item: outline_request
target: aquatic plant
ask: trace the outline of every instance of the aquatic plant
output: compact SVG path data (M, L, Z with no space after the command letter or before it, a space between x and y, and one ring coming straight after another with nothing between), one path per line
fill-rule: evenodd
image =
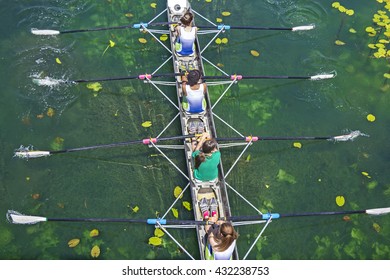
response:
M375 50L372 57L378 59L384 59L389 61L390 55L390 49L387 48L390 42L390 19L387 13L390 11L390 0L376 0L378 3L383 4L383 8L386 10L378 9L377 11L373 16L372 20L374 25L366 27L365 31L369 37L375 37L374 41L368 44L368 48L371 50ZM385 80L385 84L390 78L390 68L388 72L383 74Z

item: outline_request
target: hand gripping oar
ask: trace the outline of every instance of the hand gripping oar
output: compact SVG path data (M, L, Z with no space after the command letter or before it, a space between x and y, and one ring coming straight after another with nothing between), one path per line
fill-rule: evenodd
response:
M53 36L55 35L73 33L87 32L100 31L108 30L121 29L133 28L138 29L149 26L160 26L172 24L169 22L157 22L155 23L141 23L129 25L117 26L111 27L89 28L85 29L67 30L62 31L56 30L51 30L47 29L45 30L41 30L34 28L31 29L31 33L35 35Z
M334 73L318 74L319 75L307 76L276 76L260 75L250 76L240 75L220 76L205 76L201 78L205 79L228 79L233 80L254 79L297 79L314 80L318 80L329 79L333 78L337 75L335 71Z
M140 140L136 140L106 144L92 146L76 148L62 150L52 151L46 151L34 150L30 147L26 147L22 146L14 152L14 157L25 159L44 157L49 156L55 154L75 152L103 148L107 148L125 146L135 144L141 144L148 145L151 143L156 143L159 141L175 140L195 137L195 135L182 135L178 136L159 138L148 138Z
M250 141L254 142L259 141L282 140L325 140L337 142L348 141L352 141L356 139L357 137L362 136L369 137L369 135L363 133L358 130L357 131L353 131L348 134L336 136L309 136L287 137L272 137L252 136L242 137L220 138L216 138L217 142L224 141L243 141L250 142Z
M315 216L338 215L364 214L373 215L382 215L390 213L390 207L386 208L378 208L363 210L340 211L332 212L313 212L295 213L289 214L269 213L265 214L256 216L234 217L230 217L229 220L234 221L246 221L267 220L271 218L276 219L286 217L292 217Z
M232 29L247 30L265 30L284 31L304 31L311 30L315 28L315 24L303 26L289 27L270 27L250 26L233 26L221 24L222 25L212 26L197 26L198 28L203 29L214 29L223 30L221 29L228 30Z
M175 76L182 75L181 73L167 73L163 74L143 74L130 76L112 77L108 77L89 79L66 80L60 79L55 79L50 77L40 78L34 78L33 81L36 84L40 86L45 86L52 87L65 83L69 84L84 83L94 82L107 81L113 81L124 80L137 79L142 80L156 78L167 77L171 77Z
M11 223L16 224L34 224L42 222L52 221L63 222L101 222L124 223L141 223L153 225L159 224L164 225L203 225L207 223L204 221L182 220L177 220L155 219L139 219L117 218L51 218L38 216L34 216L24 215L16 211L12 210L8 210L6 216L7 220Z

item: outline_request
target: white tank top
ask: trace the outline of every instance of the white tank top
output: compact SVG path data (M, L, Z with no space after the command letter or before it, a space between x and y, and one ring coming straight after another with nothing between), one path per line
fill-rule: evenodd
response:
M184 29L186 28L181 26L180 29L180 36L181 50L178 51L178 54L185 56L190 55L192 55L194 51L194 45L196 34L196 28L194 27L191 28L191 31L187 31Z
M189 107L187 111L190 113L199 113L205 111L203 99L204 101L204 88L203 84L200 84L199 89L194 90L188 85L186 85L186 98L188 102Z
M230 260L231 257L234 250L236 244L236 240L234 240L230 246L229 247L229 248L222 252L219 252L213 251L214 255L214 259L217 260Z

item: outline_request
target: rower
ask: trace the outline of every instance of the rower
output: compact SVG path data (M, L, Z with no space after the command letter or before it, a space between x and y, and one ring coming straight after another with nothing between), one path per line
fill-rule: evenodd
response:
M190 12L186 12L180 19L181 25L179 25L175 28L177 37L176 42L176 53L180 56L193 56L195 53L195 41L197 34L197 28L193 24L193 14Z
M238 234L230 222L218 220L218 215L215 215L208 220L213 224L208 223L205 227L205 231L207 232L207 238L208 242L205 249L205 256L207 260L231 260L238 236Z
M182 103L183 108L187 113L192 114L196 114L203 113L206 108L206 101L205 96L207 92L207 86L205 82L200 83L201 76L201 72L198 70L192 70L187 73L189 74L181 76L182 84L182 91L184 96L186 97L187 103Z

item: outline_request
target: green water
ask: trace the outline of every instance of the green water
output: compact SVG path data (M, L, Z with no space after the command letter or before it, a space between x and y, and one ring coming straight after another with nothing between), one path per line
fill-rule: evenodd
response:
M131 29L65 34L55 37L34 36L28 31L32 28L64 30L121 25L148 21L165 8L165 1L155 1L157 9L150 8L150 2L116 0L106 1L48 1L28 0L8 1L0 0L0 51L1 64L0 211L4 216L9 208L25 214L59 218L149 218L164 214L174 200L173 188L187 185L186 179L153 149L137 145L65 154L27 161L13 158L13 151L22 145L50 151L57 137L63 138L63 148L69 148L141 139L159 134L177 113L175 108L154 88L137 80L102 82L103 89L95 94L82 83L51 88L36 85L31 81L34 76L71 80L132 75L152 72L169 57L168 53L148 35ZM374 59L367 44L375 41L363 31L371 24L373 14L384 6L373 0L341 1L342 5L356 12L350 18L331 7L332 1L294 1L290 0L244 1L214 0L210 3L192 0L192 8L213 21L222 18L226 24L246 26L252 25L278 27L317 24L313 31L294 32L231 30L218 37L229 39L226 45L211 44L203 55L215 64L221 63L225 72L247 75L280 75L305 76L337 71L337 77L331 80L314 81L298 80L244 80L235 85L214 109L215 113L244 135L273 136L323 136L344 134L351 130L359 130L371 136L357 138L354 142L301 141L302 149L293 148L293 141L266 141L252 145L228 177L227 182L262 211L285 213L340 211L386 207L390 206L389 143L389 84L383 77L389 66L385 59ZM4 218L0 225L0 259L90 259L91 246L99 245L101 249L100 259L189 259L167 236L163 237L164 245L157 248L147 244L155 228L143 224L50 222L33 225L12 225ZM247 259L390 259L390 216L354 215L346 222L342 215L293 218L284 218L271 222ZM263 226L239 227L239 254L243 258ZM193 230L170 230L172 234L197 258L196 236ZM255 211L233 192L229 191L233 215L255 215ZM226 173L243 148L230 148L222 150L222 159ZM182 151L166 151L167 155L185 172ZM218 137L236 136L235 132L216 119ZM180 135L180 121L175 121L162 136ZM211 100L215 101L225 88L210 87ZM191 219L191 213L176 204L181 219ZM176 103L175 88L163 87L165 93ZM67 244L72 238L80 238L80 244L72 250ZM341 195L345 197L345 206L338 207L334 200ZM171 62L161 68L160 73L172 73ZM98 228L101 235L90 239L88 231ZM204 47L212 37L202 36L200 42ZM366 116L370 113L376 116L376 122L368 122ZM218 74L205 62L207 74ZM116 44L104 53L110 39ZM46 116L50 107L55 110L54 117ZM146 129L140 125L151 120L152 126ZM250 50L257 50L261 56L252 57ZM334 43L337 39L347 43L341 47ZM231 11L230 17L222 17L222 11ZM138 38L147 38L147 44L140 44ZM136 206L140 207L137 214L130 209ZM207 24L197 17L198 24ZM187 193L182 200L190 201ZM361 175L364 170L371 178ZM283 171L290 176L279 176ZM358 33L349 33L353 27ZM374 224L381 226L377 232ZM165 21L164 15L157 21Z

